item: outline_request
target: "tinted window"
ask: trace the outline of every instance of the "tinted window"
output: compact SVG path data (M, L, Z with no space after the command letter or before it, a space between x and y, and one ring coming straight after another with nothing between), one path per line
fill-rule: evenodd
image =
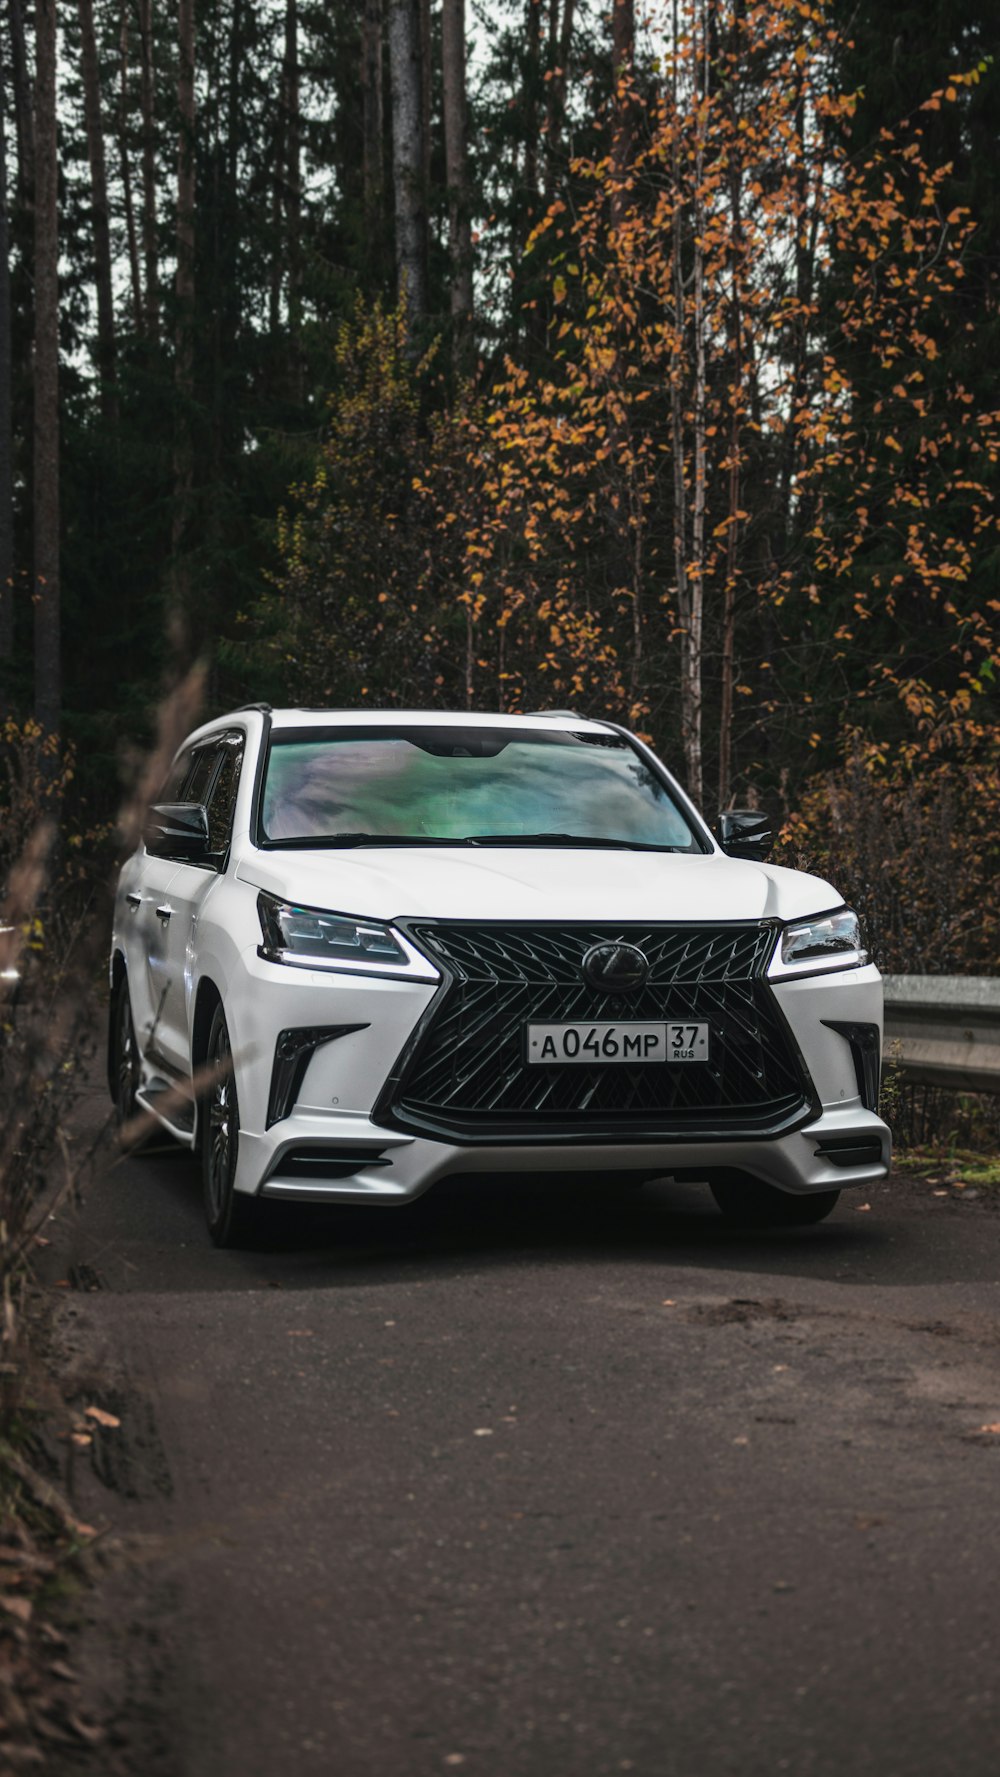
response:
M243 756L243 736L230 734L223 742L221 763L208 807L210 851L221 854L228 849L231 837L233 818Z
M263 794L261 822L265 843L299 845L384 839L397 843L509 842L516 845L551 838L696 851L703 849L666 785L626 740L612 733L492 730L451 726L438 728L291 731L272 736Z
M217 738L195 751L192 768L184 785L183 800L187 802L207 804L220 755L220 745Z
M191 770L195 750L189 747L184 749L172 766L167 778L155 799L158 802L183 801L183 791Z

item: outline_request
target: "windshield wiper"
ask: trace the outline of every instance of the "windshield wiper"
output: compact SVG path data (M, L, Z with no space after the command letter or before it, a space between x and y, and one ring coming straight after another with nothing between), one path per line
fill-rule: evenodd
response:
M489 846L565 846L588 849L592 848L619 849L662 852L674 852L688 849L683 847L559 832L545 832L530 834L478 834L465 836L464 844Z
M268 847L274 849L343 849L367 846L381 847L402 846L438 846L461 845L469 842L462 838L445 838L423 835L378 834L369 832L347 832L331 835L306 835L267 841Z

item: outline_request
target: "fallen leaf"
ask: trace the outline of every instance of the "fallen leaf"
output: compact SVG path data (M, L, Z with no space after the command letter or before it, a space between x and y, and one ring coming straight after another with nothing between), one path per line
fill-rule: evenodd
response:
M947 1190L943 1189L935 1189L932 1194L937 1198L944 1198L948 1196Z
M665 1299L662 1303L663 1306L672 1306L676 1305L675 1299Z
M34 1243L40 1247L45 1248L51 1245L51 1241L49 1238L36 1234L34 1237Z
M114 1415L96 1406L90 1405L85 1410L85 1416L91 1419L103 1427L115 1428L120 1426L120 1419Z
M449 1766L457 1766L465 1763L465 1755L456 1752L446 1755L443 1762Z
M978 1429L978 1433L1000 1436L1000 1421L981 1425Z
M871 1203L864 1203L864 1204L856 1206L856 1213L861 1213L870 1212L871 1208Z
M733 1438L734 1445L745 1446L749 1445L749 1438L744 1435L740 1435Z
M105 1737L104 1729L86 1722L79 1715L70 1715L68 1719L69 1725L81 1740L89 1746L97 1746Z
M477 1437L484 1437L493 1435L492 1428L476 1428L473 1434Z
M33 1606L30 1599L0 1595L0 1607L17 1620L25 1624L30 1621L33 1613Z
M92 1441L92 1436L88 1433L74 1431L71 1435L72 1442L79 1447L85 1447L91 1445Z

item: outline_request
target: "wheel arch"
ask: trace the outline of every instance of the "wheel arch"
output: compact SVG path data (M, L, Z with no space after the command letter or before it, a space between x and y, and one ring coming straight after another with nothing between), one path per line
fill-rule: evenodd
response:
M216 1006L222 1005L222 994L215 981L209 976L203 976L197 985L192 1022L191 1051L192 1074L196 1076L199 1069L204 1066L208 1058L208 1046L212 1020ZM200 1117L196 1124L196 1146L200 1136ZM197 1106L199 1096L196 1092L195 1102Z
M115 1014L118 995L127 977L127 970L123 952L116 948L111 958L109 1006L106 1059L107 1083L113 1100L115 1096L117 1076L117 1062L115 1032Z

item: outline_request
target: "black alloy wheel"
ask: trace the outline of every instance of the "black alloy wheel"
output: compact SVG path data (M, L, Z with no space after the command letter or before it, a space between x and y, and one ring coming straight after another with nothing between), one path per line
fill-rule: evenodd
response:
M214 1010L209 1036L207 1063L216 1075L201 1108L201 1153L204 1209L208 1230L214 1244L220 1247L236 1246L246 1239L256 1221L254 1200L234 1189L239 1143L239 1110L230 1039L222 1004Z
M763 1182L746 1177L711 1180L710 1187L717 1206L725 1218L732 1226L745 1229L759 1229L816 1225L830 1215L839 1200L840 1192L836 1190L799 1195L781 1191Z
M140 1082L140 1058L131 1010L127 977L123 975L116 988L111 1012L113 1040L113 1090L116 1125L121 1132L141 1113L136 1101L136 1095Z

